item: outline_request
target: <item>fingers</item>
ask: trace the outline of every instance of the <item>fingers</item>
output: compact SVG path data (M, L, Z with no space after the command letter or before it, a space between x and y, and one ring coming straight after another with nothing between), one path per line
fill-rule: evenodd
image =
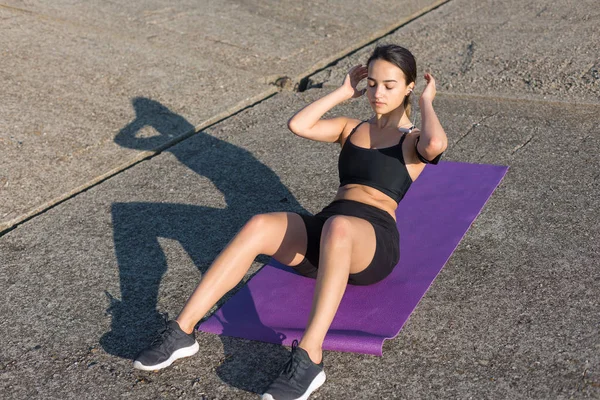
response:
M348 76L350 77L351 85L355 88L357 84L365 78L366 78L368 74L368 70L366 66L359 64L350 69Z
M367 67L361 64L358 64L350 69L349 73L352 74L366 74L367 72Z

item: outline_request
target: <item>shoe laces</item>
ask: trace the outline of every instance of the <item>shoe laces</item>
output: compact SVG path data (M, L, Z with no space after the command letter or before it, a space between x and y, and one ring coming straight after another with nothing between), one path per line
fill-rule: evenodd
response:
M156 338L152 341L150 346L152 347L161 345L172 332L174 332L173 328L172 328L168 325L167 324L160 332Z
M289 379L293 376L297 368L298 368L299 362L295 356L297 352L298 342L298 340L294 340L292 343L292 347L291 354L289 359L284 366L282 373L283 374Z

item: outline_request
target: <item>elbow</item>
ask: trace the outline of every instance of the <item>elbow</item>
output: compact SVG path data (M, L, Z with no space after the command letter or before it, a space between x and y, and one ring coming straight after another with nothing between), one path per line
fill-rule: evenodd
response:
M294 117L293 117L288 120L287 125L288 129L293 133L297 135L298 135L298 129L297 124L294 119Z
M436 156L442 153L446 150L447 146L447 140L445 136L445 134L443 138L439 137L435 137L430 139L428 143L426 144L425 151L427 154Z
M445 151L447 146L447 142L446 138L434 137L427 140L423 140L417 144L417 151L422 161L425 162L421 157L422 157L426 160L435 160L439 156ZM437 162L433 163L437 165Z
M288 129L293 132L294 130L294 121L293 123L294 118L293 117L288 120L287 125Z
M301 126L301 121L300 123L298 119L294 119L294 117L293 117L288 121L287 125L289 130L296 135L302 137L306 137L304 136L307 130L307 128L303 126Z

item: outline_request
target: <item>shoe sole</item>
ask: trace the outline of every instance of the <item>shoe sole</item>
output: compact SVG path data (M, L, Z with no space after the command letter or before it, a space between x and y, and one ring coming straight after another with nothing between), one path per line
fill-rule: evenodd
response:
M169 359L159 364L153 365L144 365L139 361L135 361L133 365L136 369L148 371L154 371L162 369L167 367L171 365L177 359L191 356L195 354L199 351L199 345L196 341L193 345L188 347L179 349L174 352Z
M293 400L307 400L311 393L318 389L321 385L322 386L326 379L325 371L321 371L313 380L310 386L302 396ZM273 398L271 394L266 393L261 396L261 400L278 400Z

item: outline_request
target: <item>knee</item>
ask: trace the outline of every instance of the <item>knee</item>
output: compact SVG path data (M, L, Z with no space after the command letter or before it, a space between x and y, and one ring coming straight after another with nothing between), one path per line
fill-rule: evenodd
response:
M264 231L268 227L269 223L269 216L266 214L258 214L253 216L252 216L244 226L242 230L251 234L254 235Z
M349 219L343 216L332 216L324 224L321 238L324 244L333 245L349 245L351 242L351 233L352 225Z

